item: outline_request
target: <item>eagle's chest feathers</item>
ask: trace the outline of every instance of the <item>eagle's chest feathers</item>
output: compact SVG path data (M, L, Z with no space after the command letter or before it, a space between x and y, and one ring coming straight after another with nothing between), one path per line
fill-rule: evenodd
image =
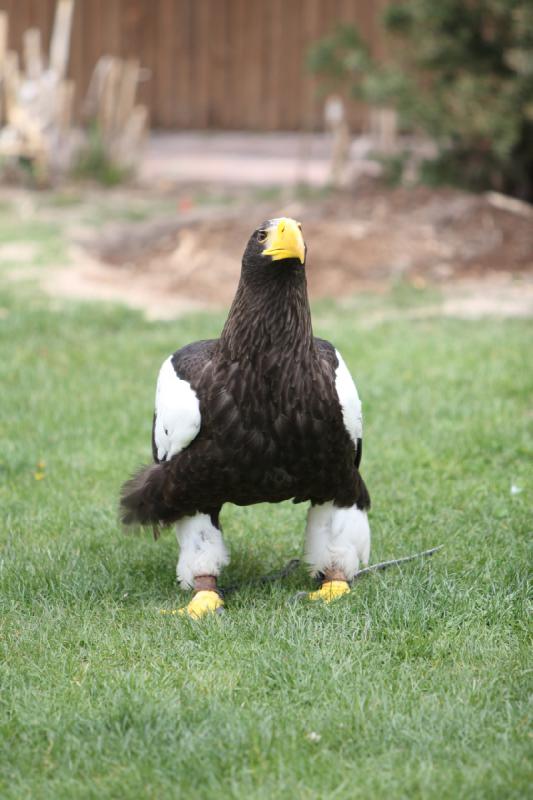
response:
M250 381L254 386L254 390L251 394L251 411L256 416L262 417L266 425L272 424L274 432L281 424L288 429L283 434L289 434L289 429L297 430L314 419L322 419L327 413L328 402L323 392L325 384L323 368L317 358L308 355L304 357L300 356L288 359L276 351L250 365Z
M241 463L254 463L264 466L281 467L297 472L301 463L310 459L327 462L332 446L349 448L351 444L344 425L334 385L334 375L328 364L322 362L314 352L292 354L274 349L260 352L256 356L228 363L223 357L206 376L206 392L198 392L206 400L202 417L205 422L205 435L218 444L226 457L237 457Z

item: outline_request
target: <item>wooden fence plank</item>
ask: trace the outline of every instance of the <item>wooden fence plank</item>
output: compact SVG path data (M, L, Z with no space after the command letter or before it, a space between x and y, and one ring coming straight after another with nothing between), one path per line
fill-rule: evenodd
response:
M245 41L244 56L245 60L241 70L241 81L243 85L243 94L241 101L246 104L248 125L252 129L258 129L262 128L263 110L261 84L261 74L262 70L261 49L262 28L261 23L262 16L260 4L254 3L249 3L246 9L245 24L243 30Z
M172 52L173 32L176 21L174 17L175 4L170 0L157 0L156 9L155 52L155 58L153 74L151 79L153 83L152 90L153 97L152 112L155 118L159 119L162 126L169 128L172 124L172 116L173 106L171 99L174 93L172 67L172 60L168 58L168 53Z
M193 8L195 0L183 0L178 4L179 18L178 28L175 33L174 66L176 77L175 102L176 109L175 114L175 127L191 128L194 123L192 112L194 103L191 97L191 87L193 70L194 30Z

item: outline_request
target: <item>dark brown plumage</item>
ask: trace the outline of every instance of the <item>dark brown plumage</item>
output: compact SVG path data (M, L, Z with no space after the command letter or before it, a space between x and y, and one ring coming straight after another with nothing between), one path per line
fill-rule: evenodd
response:
M370 498L358 469L361 453L347 431L335 385L335 374L338 364L336 351L329 342L313 337L304 266L296 258L274 261L263 253L261 234L268 223L264 223L251 237L244 253L240 283L220 339L194 342L173 354L172 364L178 378L188 382L198 397L201 416L201 429L188 446L168 460L159 462L154 434L153 441L154 465L145 468L124 485L121 501L123 522L165 525L200 511L216 519L224 502L246 505L264 501L275 502L293 498L295 502L310 500L314 504L330 500L341 507L369 508Z

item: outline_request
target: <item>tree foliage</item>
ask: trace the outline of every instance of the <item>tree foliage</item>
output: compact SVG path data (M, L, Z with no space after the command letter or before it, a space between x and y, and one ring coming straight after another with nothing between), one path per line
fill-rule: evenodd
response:
M392 3L385 11L382 22L387 33L387 51L385 59L379 63L373 58L358 31L350 26L339 26L332 34L315 45L310 54L310 68L322 76L326 86L344 89L351 95L376 105L388 105L396 108L405 127L424 130L438 145L438 158L426 166L426 174L445 181L463 184L476 189L491 187L533 200L533 1L528 0L407 0L402 3Z

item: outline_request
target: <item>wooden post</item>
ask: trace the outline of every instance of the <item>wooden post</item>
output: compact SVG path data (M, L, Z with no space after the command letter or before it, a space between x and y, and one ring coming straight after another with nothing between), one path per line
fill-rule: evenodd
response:
M83 108L86 119L96 123L102 146L108 158L120 167L134 168L146 135L148 123L148 111L146 107L135 103L141 70L137 59L125 60L116 57L104 56L98 62L93 73Z
M122 63L122 70L117 89L115 120L116 131L120 131L131 115L135 105L135 100L139 78L140 67L137 59L130 59Z
M131 168L135 166L147 133L148 111L146 107L142 105L138 105L132 111L127 120L119 138L116 143L114 155L120 166Z
M105 85L106 77L112 62L112 57L108 56L102 56L98 61L93 71L85 98L83 103L82 112L84 119L93 119L97 117L104 85Z
M113 57L109 62L109 67L105 75L101 91L98 120L100 126L100 130L103 138L112 137L115 129L117 90L121 75L121 60Z
M72 22L74 7L74 0L58 0L51 39L50 50L50 68L55 72L59 79L65 78L68 62Z
M7 121L10 122L12 110L17 106L17 98L20 82L19 62L18 53L15 51L7 51L4 63L4 80L5 102L5 113Z
M324 114L326 126L332 133L333 137L330 173L330 178L333 185L339 187L347 184L349 179L348 170L349 156L351 140L349 127L346 120L344 103L341 97L333 95L327 98L324 109Z
M371 109L370 116L370 129L371 135L375 141L375 146L379 153L390 155L397 151L398 143L398 122L397 113L394 109L386 108Z
M58 94L58 113L57 122L58 128L62 134L66 134L71 127L72 121L73 104L75 88L74 81L68 80L63 80L59 87Z
M23 35L23 47L24 61L26 76L29 80L38 80L42 73L43 68L41 46L41 34L39 29L31 28L26 31Z

